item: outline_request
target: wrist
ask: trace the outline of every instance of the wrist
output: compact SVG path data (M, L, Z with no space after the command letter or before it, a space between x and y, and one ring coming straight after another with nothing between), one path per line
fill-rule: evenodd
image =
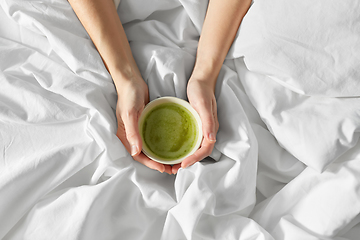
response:
M123 85L127 83L134 82L143 81L141 74L137 67L131 66L130 64L128 65L124 65L119 68L115 68L109 71L111 75L117 91L119 94L119 91Z
M190 81L197 81L204 82L208 85L210 85L214 90L215 88L216 83L222 64L215 61L207 60L209 61L202 61L198 59L197 59L191 76Z

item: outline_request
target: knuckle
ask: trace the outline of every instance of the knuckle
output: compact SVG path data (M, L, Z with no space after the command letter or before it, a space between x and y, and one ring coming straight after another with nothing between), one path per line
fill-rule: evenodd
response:
M203 147L203 153L205 156L203 157L205 157L209 156L212 152L214 143L208 143L204 146Z
M206 149L204 158L208 156L212 153L212 148L207 148L209 149Z

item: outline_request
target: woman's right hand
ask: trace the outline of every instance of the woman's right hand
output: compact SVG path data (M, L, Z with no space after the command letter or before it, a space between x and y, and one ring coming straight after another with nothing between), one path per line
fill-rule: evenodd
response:
M70 3L79 19L88 33L102 58L105 65L112 77L117 90L118 96L116 111L116 115L118 126L117 135L127 150L135 160L153 169L171 174L171 167L153 161L144 155L141 151L142 147L142 143L138 127L138 121L141 113L149 100L148 87L142 78L132 54L130 46L113 1L109 0L97 1L99 0L69 0Z
M133 76L129 79L123 80L121 82L121 86L117 86L118 99L116 109L116 116L118 125L117 134L116 134L132 157L137 161L152 169L172 174L171 167L154 161L149 158L141 152L142 146L142 142L139 131L138 125L138 121L145 106L149 101L149 97L147 84L144 81L140 76Z

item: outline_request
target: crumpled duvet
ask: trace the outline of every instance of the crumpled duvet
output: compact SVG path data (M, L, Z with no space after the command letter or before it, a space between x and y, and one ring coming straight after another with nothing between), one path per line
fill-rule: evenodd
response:
M66 0L25 1L17 0L5 0L0 3L0 168L0 239L217 239L265 239L269 240L292 239L357 239L359 229L360 194L359 189L360 175L358 134L360 101L357 96L358 57L360 30L355 12L360 8L356 0L332 5L325 0L313 5L310 1L255 1L246 16L219 75L216 91L220 127L215 148L211 156L186 169L180 169L177 175L161 174L134 161L116 136L115 106L117 97L112 80L94 46ZM195 58L197 44L208 2L193 0L122 0L117 8L135 58L149 89L151 100L161 96L175 96L186 99L186 83L191 73ZM330 38L339 28L343 37ZM328 66L324 60L328 58L336 59ZM314 25L312 19L323 19ZM326 6L327 11L320 11L321 6ZM315 11L307 11L310 5ZM328 27L337 25L336 30Z

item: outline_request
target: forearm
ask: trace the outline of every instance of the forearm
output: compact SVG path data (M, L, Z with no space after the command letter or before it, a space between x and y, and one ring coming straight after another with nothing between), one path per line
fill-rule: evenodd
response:
M198 46L196 60L193 75L195 74L197 79L201 79L205 80L214 87L215 87L216 80L222 65L234 39L241 22L243 18L250 6L252 0L210 0L209 3L207 13L204 22Z
M101 56L108 70L113 77L115 85L118 87L121 81L131 80L135 75L139 76L140 74L131 52L130 47L120 20L117 14L115 6L112 0L68 0L82 24L88 33Z

